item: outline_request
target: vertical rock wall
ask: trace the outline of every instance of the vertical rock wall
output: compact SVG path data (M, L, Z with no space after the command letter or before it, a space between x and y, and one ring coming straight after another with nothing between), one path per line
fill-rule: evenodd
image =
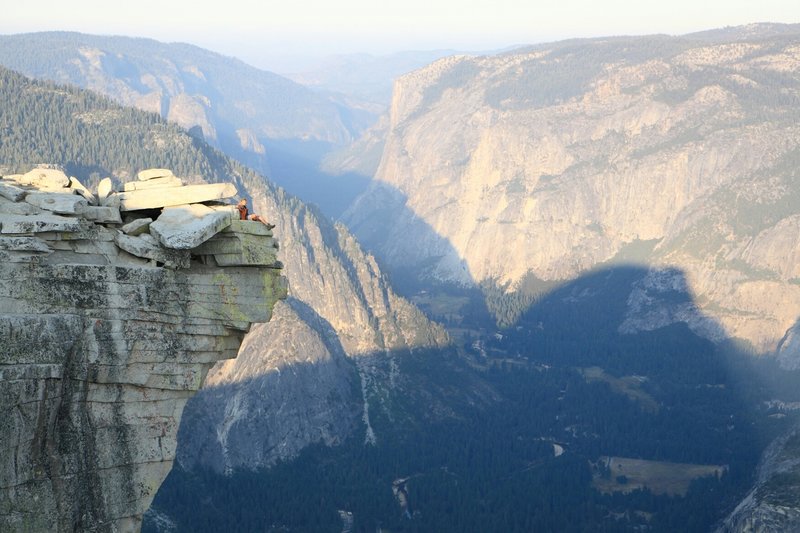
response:
M235 357L250 323L269 321L274 303L285 297L287 285L272 254L267 262L244 258L240 266L217 266L215 246L225 248L225 261L232 263L230 249L247 240L254 249L277 249L267 227L258 222L228 220L223 231L191 250L168 250L151 240L147 253L182 254L182 260L172 264L134 256L116 244L124 234L115 224L97 224L78 215L62 216L38 211L23 215L9 213L28 209L21 196L15 204L0 206L0 452L0 531L138 531L142 516L171 467L175 454L177 429L186 400L200 387L209 369L218 360Z

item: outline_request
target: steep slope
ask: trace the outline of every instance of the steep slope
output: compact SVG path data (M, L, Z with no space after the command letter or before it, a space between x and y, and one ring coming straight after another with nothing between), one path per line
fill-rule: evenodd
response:
M42 160L63 164L70 172L89 183L109 173L124 181L141 168L168 166L189 181L234 182L257 212L275 223L274 233L281 245L280 259L285 263L290 285L291 305L276 308L276 330L255 329L244 342L249 348L240 367L222 367L211 372L216 383L242 383L241 387L268 384L276 372L325 357L327 350L335 364L309 364L310 374L327 372L330 388L342 398L331 407L315 401L316 380L284 372L285 390L304 401L307 412L318 411L319 416L286 414L284 425L291 426L285 447L264 455L264 463L291 456L308 443L327 438L315 431L315 421L323 417L345 434L354 429L353 419L368 419L366 411L386 393L383 370L394 368L390 359L378 357L391 350L394 356L418 347L444 345L448 339L442 328L428 321L416 308L393 293L371 257L365 254L341 225L335 226L303 203L158 116L120 107L92 93L29 80L5 69L0 69L0 94L7 105L0 107L0 121L6 130L0 152L4 173L14 173ZM269 394L276 394L274 402L282 403L281 390L258 391L259 400L269 404ZM222 411L234 409L235 394L216 404ZM211 433L197 436L199 442L223 432L228 430L213 427ZM249 424L258 424L258 410L247 415ZM281 344L265 341L266 335L282 340ZM204 412L212 421L219 413ZM225 461L217 456L214 465ZM186 457L179 448L179 459ZM31 129L27 124L42 125Z
M180 447L178 461L188 470L199 464L221 471L244 467L252 469L270 465L277 460L291 457L311 442L339 443L359 427L365 429L367 442L376 439L369 420L387 397L405 393L389 375L398 370L395 358L415 349L445 346L448 339L442 328L429 322L420 311L392 291L372 257L366 255L342 225L334 225L316 211L282 192L270 188L254 204L276 224L275 233L281 241L281 254L291 285L289 304L276 308L276 321L271 327L254 330L244 347L241 360L215 368L208 378L207 387L187 408L187 417L182 429L186 445ZM278 347L271 340L269 350L258 340L262 334L267 338L283 337L286 342ZM291 328L292 333L278 333L275 329ZM233 441L240 443L239 449L230 449Z
M161 199L184 205L194 193L194 204L169 208L154 222L152 209L142 212L130 205L130 197L100 206L94 196L58 170L35 169L26 174L0 179L0 359L0 406L5 414L0 429L0 529L7 531L131 531L139 529L144 514L171 467L175 455L178 427L186 401L201 385L209 369L220 359L235 357L251 322L268 322L276 300L286 298L286 284L273 254L226 254L225 266L218 266L212 248L217 243L247 240L256 250L268 250L273 240L258 222L233 220L232 207L212 208L200 203L220 197L206 187L170 187L159 191ZM195 241L164 245L155 239L159 229L167 231L165 219L176 213L204 213L208 218L172 225L173 231L194 233ZM122 223L121 215L140 222L136 236ZM210 188L232 195L236 189L227 184ZM210 222L209 231L198 234L196 227Z
M744 499L726 519L718 530L720 532L770 531L794 531L800 528L800 498L798 498L798 487L800 483L800 430L796 427L774 441L764 453L758 469L756 484Z
M106 95L119 103L159 114L164 118L201 134L209 143L262 172L266 172L272 162L293 145L339 145L347 143L372 122L374 113L330 99L278 75L257 69L237 60L186 44L157 42L152 40L58 32L0 36L0 64L32 77L76 85Z
M707 531L731 511L735 500L745 495L761 449L789 420L790 412L766 406L764 399L798 400L796 382L780 395L762 384L760 372L766 362L698 338L684 324L625 335L617 330L626 312L626 295L648 272L642 267L611 267L580 277L536 302L517 328L475 336L461 357L471 368L461 367L440 350L434 355L421 350L388 359L396 363L396 392L370 403L369 420L377 438L374 445L365 446L366 423L343 440L337 424L307 408L305 398L290 394L288 380L318 380L305 394L315 398L326 396L329 409L338 409L345 387L333 387L330 376L346 365L336 346L319 336L317 353L308 362L274 369L258 390L223 384L204 395L235 394L240 401L230 403L217 424L226 439L206 439L210 457L224 457L228 463L208 461L219 470L175 468L154 502L162 526L173 520L174 530L215 531L229 527L256 531L268 523L273 530L324 531L389 529L430 531L651 530ZM241 447L252 459L216 449L262 433L304 435L275 420L275 409L291 416L312 418L321 444L307 447L289 461L277 461L268 468L249 467L275 448ZM257 392L278 391L282 402L255 414ZM623 473L604 470L598 459L615 457L626 465ZM693 304L686 294L672 294L675 303ZM291 313L304 312L290 301Z
M490 57L445 58L400 79L395 85L388 136L374 183L350 208L344 219L357 236L395 270L421 269L426 276L465 285L490 284L512 292L531 280L554 282L571 279L599 264L627 257L634 247L646 250L638 256L655 269L650 284L658 285L663 267L676 266L686 272L689 290L696 295L700 309L722 323L716 335L699 325L696 329L717 339L722 334L747 340L761 351L774 351L800 315L800 297L794 253L797 248L797 178L800 27L760 25L730 31L674 38L661 36L573 41L539 46ZM696 309L631 321L627 329L652 329L677 320L700 324ZM784 353L785 361L796 360L800 353ZM631 299L632 316L640 301Z

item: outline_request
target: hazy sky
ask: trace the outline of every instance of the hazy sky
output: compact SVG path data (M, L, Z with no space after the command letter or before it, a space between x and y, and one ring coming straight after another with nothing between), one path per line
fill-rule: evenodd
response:
M13 9L4 8L0 21L0 34L53 30L69 30L90 33L149 37L168 42L178 41L187 42L240 58L257 66L268 67L282 56L312 56L356 52L387 53L395 51L433 49L483 50L576 37L656 33L680 34L705 29L756 22L800 22L800 0L506 0L404 0L389 3L377 0L226 0L211 2L180 0L135 0L120 2L105 0L25 0L14 2Z

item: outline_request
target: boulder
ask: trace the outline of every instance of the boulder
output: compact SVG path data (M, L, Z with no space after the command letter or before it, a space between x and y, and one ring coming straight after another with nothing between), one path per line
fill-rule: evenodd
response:
M158 178L165 178L174 176L173 172L168 169L162 169L154 168L140 171L137 175L138 180L142 181L146 181Z
M152 218L139 218L132 221L122 226L121 230L126 234L134 236L149 232L149 228L151 223L153 222Z
M73 194L72 190L68 189L69 193L37 192L31 192L25 198L25 202L44 210L59 214L80 215L85 211L88 206L87 200L79 195Z
M197 204L193 205L184 205L166 208L155 222L150 225L150 231L165 247L175 249L191 249L197 247L223 229L231 224L231 216L229 212L215 210L203 205Z
M81 215L88 220L100 223L105 223L122 224L122 221L119 209L114 207L106 206L87 206Z
M99 182L97 190L97 194L98 198L101 202L109 196L113 190L113 184L110 178L106 177Z
M74 190L78 194L84 197L90 205L97 205L98 201L95 195L87 188L75 177L70 177L70 181L69 188Z
M37 168L22 175L7 176L3 179L12 179L22 185L29 185L40 189L44 188L49 189L56 189L69 187L70 179L63 171L55 169Z
M190 254L188 250L176 250L166 249L159 245L155 238L148 234L144 234L137 236L127 235L119 232L114 239L119 248L135 256L159 262L170 268L189 268L190 264Z

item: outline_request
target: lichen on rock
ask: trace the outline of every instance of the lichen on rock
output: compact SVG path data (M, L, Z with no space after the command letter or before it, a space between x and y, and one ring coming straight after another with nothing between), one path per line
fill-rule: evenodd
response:
M185 402L202 384L210 367L219 360L235 357L250 324L269 321L275 301L286 297L287 285L276 257L277 245L270 230L258 221L234 221L232 208L219 204L236 193L234 187L182 187L167 179L157 195L149 194L142 210L128 208L137 204L114 198L128 193L107 192L94 198L91 192L69 186L77 181L54 169L35 169L29 173L0 179L0 334L0 476L0 531L125 531L138 529L142 516L171 467L175 455L177 430ZM188 198L187 212L200 214L190 220L194 235L173 224L163 224L157 239L139 219L153 218L155 227L162 207L180 205L181 194ZM123 224L142 230L134 236L123 233ZM100 207L109 211L100 218L86 212ZM178 250L168 246L173 240L181 242ZM215 239L235 246L212 245Z

